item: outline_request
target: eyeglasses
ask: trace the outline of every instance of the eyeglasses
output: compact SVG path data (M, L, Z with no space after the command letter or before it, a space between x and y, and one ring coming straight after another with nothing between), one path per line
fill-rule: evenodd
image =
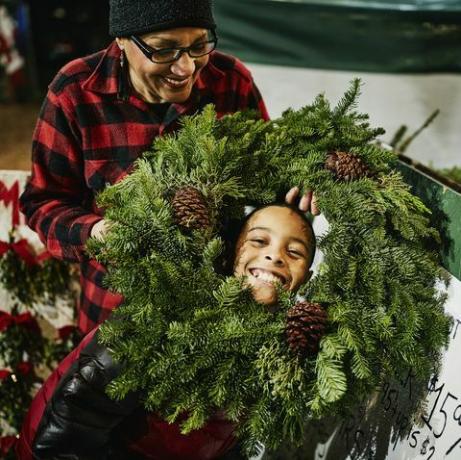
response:
M201 57L211 53L216 48L217 42L217 38L215 34L211 32L213 34L211 39L203 42L196 43L188 47L180 47L156 49L149 46L140 38L134 35L133 34L130 38L137 46L145 56L153 62L161 64L171 63L178 60L185 51L193 59Z

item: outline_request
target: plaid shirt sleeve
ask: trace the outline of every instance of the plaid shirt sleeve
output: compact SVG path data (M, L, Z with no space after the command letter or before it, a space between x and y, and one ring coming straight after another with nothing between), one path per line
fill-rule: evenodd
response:
M32 173L25 190L20 199L21 210L26 216L29 226L37 232L50 253L55 257L73 262L82 260L85 243L90 234L91 226L102 218L91 211L91 198L82 173L83 165L79 143L79 131L69 112L66 113L64 99L50 89L41 110L34 134L32 150Z

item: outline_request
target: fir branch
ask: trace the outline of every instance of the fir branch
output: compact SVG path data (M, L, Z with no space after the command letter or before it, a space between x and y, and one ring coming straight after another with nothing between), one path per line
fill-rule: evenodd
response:
M361 80L357 78L351 81L351 83L349 88L342 97L333 111L333 118L337 119L346 115L347 112L356 107L358 98L360 94Z

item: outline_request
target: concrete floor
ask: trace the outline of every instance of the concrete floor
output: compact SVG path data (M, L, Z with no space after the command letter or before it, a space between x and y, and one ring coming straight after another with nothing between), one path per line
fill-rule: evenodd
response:
M37 103L35 104L0 104L0 170L30 170L30 155L32 135L38 113L41 105Z

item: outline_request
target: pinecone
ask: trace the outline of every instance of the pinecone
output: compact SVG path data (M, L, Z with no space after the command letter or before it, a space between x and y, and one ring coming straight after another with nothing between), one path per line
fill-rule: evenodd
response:
M171 202L174 212L174 219L177 225L188 230L204 230L210 227L210 219L209 212L205 197L203 195L199 190L191 186L186 186L176 190Z
M293 353L303 356L317 354L320 340L324 333L327 320L327 314L320 304L306 301L302 301L293 306L288 312L285 330L289 347Z
M346 181L352 181L363 177L367 177L371 175L369 168L366 164L362 162L362 159L355 155L350 153L338 151L334 151L329 153L325 162L325 167L334 173L338 179Z

